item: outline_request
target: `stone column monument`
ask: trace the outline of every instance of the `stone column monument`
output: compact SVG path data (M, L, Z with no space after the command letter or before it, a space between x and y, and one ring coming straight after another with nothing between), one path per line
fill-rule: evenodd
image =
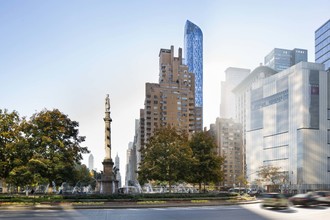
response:
M110 103L109 94L107 94L105 101L105 116L104 120L105 124L105 147L104 145L105 153L105 160L110 159L112 162L111 155L111 124L112 120L110 117Z
M101 180L101 184L100 193L105 194L110 194L117 193L118 187L118 180L116 180L116 177L113 168L114 163L111 157L111 124L112 120L110 117L110 103L109 94L107 94L105 101L105 116L104 120L105 124L105 157L103 163L102 161L103 167L103 174Z

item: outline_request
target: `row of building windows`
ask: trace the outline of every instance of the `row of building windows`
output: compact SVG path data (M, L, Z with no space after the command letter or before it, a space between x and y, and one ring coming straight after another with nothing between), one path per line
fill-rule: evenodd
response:
M322 27L324 28L323 33L321 32L317 32L316 35L317 35L315 41L317 45L319 43L317 42L322 42L324 39L330 35L330 28L328 27ZM324 30L329 29L326 31ZM330 22L328 23L329 25L330 23Z
M326 39L315 46L315 51L317 52L321 49L330 44L330 37L328 38L326 38Z
M328 52L319 57L316 57L316 62L319 63L324 63L328 60L330 59L330 51L328 51Z
M317 30L316 29L315 35L316 40L323 32L330 29L330 20L328 21L322 26Z
M315 57L319 58L320 57L324 54L325 54L330 51L330 45L328 42L328 45L323 48L315 53ZM329 41L330 43L330 38L328 39Z

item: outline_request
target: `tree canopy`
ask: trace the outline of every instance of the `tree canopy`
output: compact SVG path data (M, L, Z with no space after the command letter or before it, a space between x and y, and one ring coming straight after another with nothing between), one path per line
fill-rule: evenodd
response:
M57 109L49 110L45 109L36 113L28 120L24 118L20 119L18 113L14 111L10 113L6 110L0 110L0 156L5 159L0 163L0 177L6 179L6 182L11 183L17 186L22 186L46 182L50 183L54 181L59 184L70 179L75 168L75 165L80 163L83 153L89 153L87 147L82 147L81 143L85 141L85 137L79 135L78 127L79 123L71 120L68 116L64 114Z
M141 150L141 155L143 159L138 171L139 175L139 181L142 183L152 180L166 181L168 182L170 191L171 191L171 185L175 182L180 181L184 181L189 175L190 170L189 167L192 161L192 152L188 144L188 137L187 133L183 132L179 132L174 128L170 126L165 126L167 127L162 127L156 130L153 136L149 140L144 149Z
M70 177L76 163L79 163L82 158L82 153L89 153L88 148L79 145L86 140L84 136L79 136L79 131L78 129L79 123L71 120L68 116L62 113L57 109L51 110L53 111L44 110L33 115L28 122L24 123L23 130L26 139L30 146L33 146L33 150L32 159L40 161L40 165L44 163L47 169L44 174L44 177L48 179L50 183L53 179L57 184L64 181Z
M193 156L194 162L192 165L191 170L193 175L191 181L199 184L199 190L201 190L202 183L206 184L208 182L218 183L218 182L222 181L224 175L221 167L223 166L224 158L216 154L216 150L217 146L215 142L214 137L205 131L194 133L189 143L190 146L193 152Z
M10 172L14 166L14 161L16 157L15 152L16 145L19 140L20 136L20 125L21 119L16 111L8 112L5 108L5 110L0 109L0 159L1 157L0 164L0 178L7 178Z
M281 171L281 167L274 166L270 165L265 165L260 167L257 173L259 178L260 178L260 181L266 183L271 183L273 186L281 184L286 181L287 181L288 175L288 173L286 172Z
M181 132L170 126L158 128L149 140L144 149L141 150L141 156L142 160L139 168L138 175L139 180L142 184L147 181L167 181L171 191L171 185L176 182L183 181L191 183L198 183L200 188L202 183L206 184L211 182L216 183L222 180L223 174L221 167L223 163L223 158L217 155L216 150L216 145L213 137L206 132L195 133L189 142L187 134Z

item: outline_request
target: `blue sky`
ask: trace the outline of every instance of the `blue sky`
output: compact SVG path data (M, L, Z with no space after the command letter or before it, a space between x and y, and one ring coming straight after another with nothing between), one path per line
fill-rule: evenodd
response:
M80 122L80 134L87 137L85 144L93 152L96 168L101 169L104 156L104 101L106 94L110 94L112 125L112 158L119 154L121 161L121 171L123 178L128 142L133 141L135 119L139 117L139 109L143 108L146 82L158 82L158 57L160 48L183 47L183 30L187 18L202 29L204 37L204 126L208 126L219 116L220 94L220 83L224 78L224 70L229 67L237 67L253 69L263 62L264 56L275 47L288 49L299 48L308 49L309 61L314 62L314 31L329 19L330 0L303 1L299 0L233 1L185 0L180 1L168 0L142 0L138 1L90 0L0 0L0 107L18 111L21 116L30 116L34 113L43 109L57 108L74 120ZM88 154L83 162L87 164Z

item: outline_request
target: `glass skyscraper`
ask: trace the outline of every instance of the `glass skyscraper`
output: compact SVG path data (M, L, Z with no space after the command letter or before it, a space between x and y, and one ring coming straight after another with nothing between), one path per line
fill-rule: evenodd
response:
M184 43L185 63L188 67L188 71L195 74L195 105L196 113L195 111L196 119L196 130L203 130L203 34L200 28L196 25L188 20L187 20L185 25L184 34Z
M307 58L308 54L307 50L303 49L298 49L296 48L292 50L278 48L274 48L265 58L265 65L279 72L280 71L284 70L302 61L307 62Z
M328 21L315 31L315 62L317 63L321 63L325 64L325 70L328 70L330 67L330 18Z

